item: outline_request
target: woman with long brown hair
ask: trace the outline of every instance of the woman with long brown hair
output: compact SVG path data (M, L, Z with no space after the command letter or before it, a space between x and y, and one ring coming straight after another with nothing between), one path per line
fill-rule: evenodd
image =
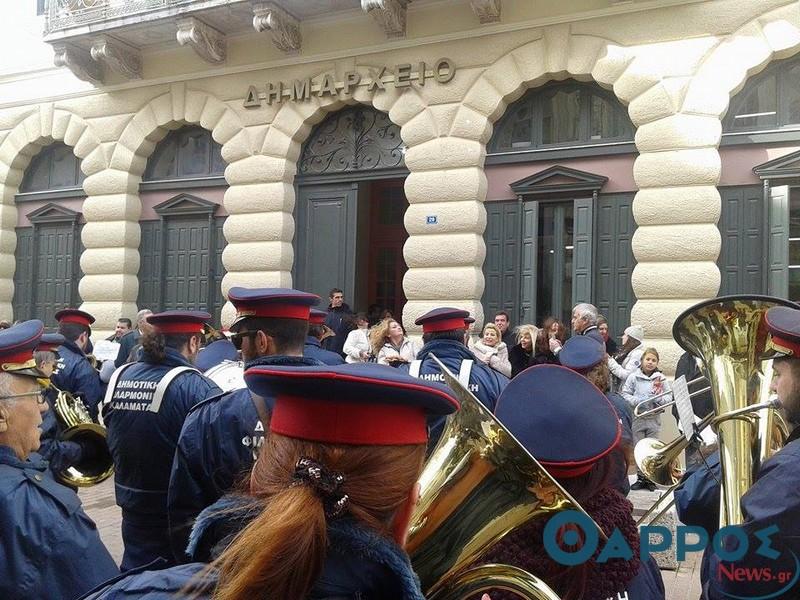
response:
M419 583L402 548L418 493L417 479L421 473L427 441L427 416L452 413L459 404L447 387L414 378L396 370L373 364L355 364L346 366L289 368L263 365L246 370L245 380L252 392L276 398L268 436L246 485L244 494L225 497L198 517L188 550L196 560L211 561L210 566L198 564L142 573L107 587L90 598L110 598L123 589L130 599L158 590L162 599L177 591L185 597L243 600L254 598L293 600L331 597L398 600L424 600Z
M384 319L372 328L370 332L370 341L373 353L378 364L389 365L395 367L413 362L419 349L415 343L406 337L402 325L394 319L390 317Z

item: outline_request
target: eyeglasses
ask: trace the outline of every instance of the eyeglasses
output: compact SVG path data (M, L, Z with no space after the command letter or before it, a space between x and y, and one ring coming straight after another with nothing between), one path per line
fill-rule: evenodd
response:
M37 396L36 400L38 405L43 405L47 403L47 389L42 389L37 391L11 395L4 396L0 396L0 400L4 400L18 398L22 397Z
M245 331L233 334L229 337L234 346L237 350L241 350L243 341L246 338L251 339L257 335L259 331Z

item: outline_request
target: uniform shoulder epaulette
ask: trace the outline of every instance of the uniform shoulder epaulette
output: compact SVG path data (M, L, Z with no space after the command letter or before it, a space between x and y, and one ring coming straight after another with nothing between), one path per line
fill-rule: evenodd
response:
M207 398L196 404L189 410L188 415L194 412L200 408L209 404L217 401L224 397L239 390L232 390L227 392L221 391L218 393Z

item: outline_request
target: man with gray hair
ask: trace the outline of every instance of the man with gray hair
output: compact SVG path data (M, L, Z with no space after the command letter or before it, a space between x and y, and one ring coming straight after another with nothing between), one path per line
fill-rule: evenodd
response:
M137 313L136 324L136 329L125 334L120 341L120 347L116 358L114 362L115 367L117 368L132 360L131 354L139 344L141 336L148 330L150 326L146 320L153 312L149 309L142 309Z
M598 331L598 325L599 311L595 306L589 303L579 303L573 307L572 314L571 323L573 335L589 335L604 343ZM552 337L549 342L551 353L558 354L562 347L561 342Z

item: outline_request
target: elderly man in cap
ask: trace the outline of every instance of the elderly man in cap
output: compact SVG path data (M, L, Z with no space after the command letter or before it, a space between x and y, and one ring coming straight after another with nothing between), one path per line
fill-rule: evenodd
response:
M99 537L95 525L83 511L79 498L73 491L55 482L47 467L47 463L35 451L39 448L42 414L48 409L41 384L46 382L45 375L36 368L33 351L39 341L43 327L41 321L28 321L0 332L0 531L0 598L39 598L71 600L118 573L118 569Z
M800 439L800 356L800 310L787 307L775 307L768 310L765 321L769 332L768 344L774 357L774 380L771 388L776 394L793 429L783 448L762 464L753 484L740 500L744 521L739 529L743 536L725 536L720 547L709 545L703 557L701 580L704 600L726 600L730 598L800 598L800 571L797 566L800 555ZM684 523L703 527L711 538L717 530L719 521L720 491L718 481L720 477L719 455L715 454L703 465L686 475L682 484L675 492L676 506L680 520ZM734 575L742 569L755 573L764 573L763 569L769 569L772 577L759 577L743 580ZM744 539L748 541L747 552L735 561L730 559L730 552L740 547Z
M465 343L467 326L467 320L471 318L468 311L455 308L445 307L432 310L415 320L415 324L422 326L424 344L417 355L417 359L408 365L403 365L399 367L415 377L431 381L444 381L443 375L431 356L435 355L450 371L458 375L459 381L472 392L489 410L493 410L497 398L508 383L509 379L476 359ZM431 426L430 440L432 445L438 440L445 419L437 419Z
M124 365L115 371L110 381L104 402L103 413L108 432L108 443L114 461L116 501L122 509L122 536L125 548L121 569L127 570L149 563L159 557L169 560L172 556L169 545L167 509L167 494L170 470L180 431L187 414L194 405L222 391L193 366L203 338L203 326L210 318L209 313L188 311L168 311L148 317L153 329L143 335L141 360Z
M59 357L51 378L51 383L56 389L65 391L82 400L94 420L98 418L98 406L102 398L102 387L99 374L87 357L86 353L90 343L91 327L95 320L89 313L76 309L64 309L54 315L59 324L59 333L66 339L58 349Z
M169 511L170 531L173 553L178 560L183 560L190 530L196 516L205 508L215 502L252 468L258 450L264 442L264 434L273 404L272 398L263 398L244 388L211 398L195 407L188 416L180 434L169 483ZM276 288L249 289L232 287L227 296L238 312L230 329L233 333L231 340L241 351L246 368L257 366L274 365L293 367L323 365L320 361L303 354L308 330L311 307L319 302L319 296L292 289Z

